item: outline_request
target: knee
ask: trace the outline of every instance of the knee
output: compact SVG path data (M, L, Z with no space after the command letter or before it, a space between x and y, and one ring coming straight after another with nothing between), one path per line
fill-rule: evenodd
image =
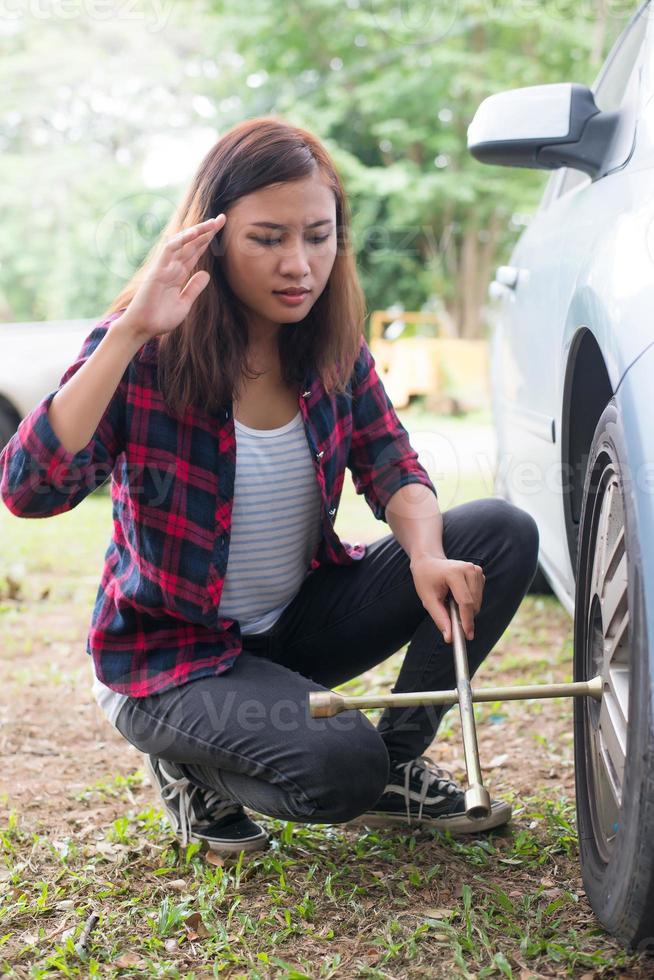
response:
M526 573L533 577L538 563L539 545L539 532L535 519L525 510L509 504L514 511L513 520L513 542L516 550L521 559Z
M489 508L489 518L494 522L497 534L504 543L511 556L511 560L514 568L524 570L525 575L534 574L538 563L539 543L539 533L537 525L533 517L525 510L500 498L490 498L488 502Z
M371 730L362 736L360 727L351 738L339 739L335 745L326 740L325 749L317 763L317 773L318 785L316 802L324 821L332 823L345 822L370 809L384 792L389 778L389 758L385 743L374 727L370 725ZM339 717L344 719L359 712L343 712Z

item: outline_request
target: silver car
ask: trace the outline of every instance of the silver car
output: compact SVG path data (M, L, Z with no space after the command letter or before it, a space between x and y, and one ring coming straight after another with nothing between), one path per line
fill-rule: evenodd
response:
M602 924L631 948L654 950L654 443L654 21L654 2L640 5L612 49L592 88L568 81L498 93L481 102L468 130L468 149L479 162L553 170L539 208L491 285L495 317L491 341L493 411L498 445L497 492L533 515L540 530L540 570L574 620L574 677L582 681L601 674L604 685L602 700L575 699L575 768L580 857L586 893Z
M62 376L69 365L75 361L88 334L97 320L85 319L68 321L45 321L0 323L0 450L4 447L16 430L20 422L44 396L58 387Z

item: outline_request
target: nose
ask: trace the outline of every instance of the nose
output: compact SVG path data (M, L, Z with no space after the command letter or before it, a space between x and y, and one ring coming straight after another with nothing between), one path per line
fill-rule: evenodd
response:
M307 252L305 244L301 241L287 244L282 250L280 254L280 275L300 279L310 273L310 264L307 257Z

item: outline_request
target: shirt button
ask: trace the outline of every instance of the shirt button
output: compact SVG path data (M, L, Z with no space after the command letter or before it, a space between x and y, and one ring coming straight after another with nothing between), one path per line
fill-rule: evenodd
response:
M316 458L319 459L324 455L324 451L321 450L321 451L316 454Z
M334 507L329 510L329 515L333 517L334 516L336 512L336 508Z
M303 392L302 393L302 397L307 398L311 394L311 390L310 389Z

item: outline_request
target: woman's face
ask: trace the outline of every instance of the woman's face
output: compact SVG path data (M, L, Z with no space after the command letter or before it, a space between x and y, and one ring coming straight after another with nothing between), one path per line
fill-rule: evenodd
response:
M221 239L223 269L230 287L246 307L249 324L262 340L269 331L275 335L280 323L295 323L304 319L326 286L334 263L337 248L335 196L320 175L316 174L304 179L267 186L241 198L226 210L226 220ZM302 287L308 290L300 301L293 305L280 298L279 292L294 287Z

